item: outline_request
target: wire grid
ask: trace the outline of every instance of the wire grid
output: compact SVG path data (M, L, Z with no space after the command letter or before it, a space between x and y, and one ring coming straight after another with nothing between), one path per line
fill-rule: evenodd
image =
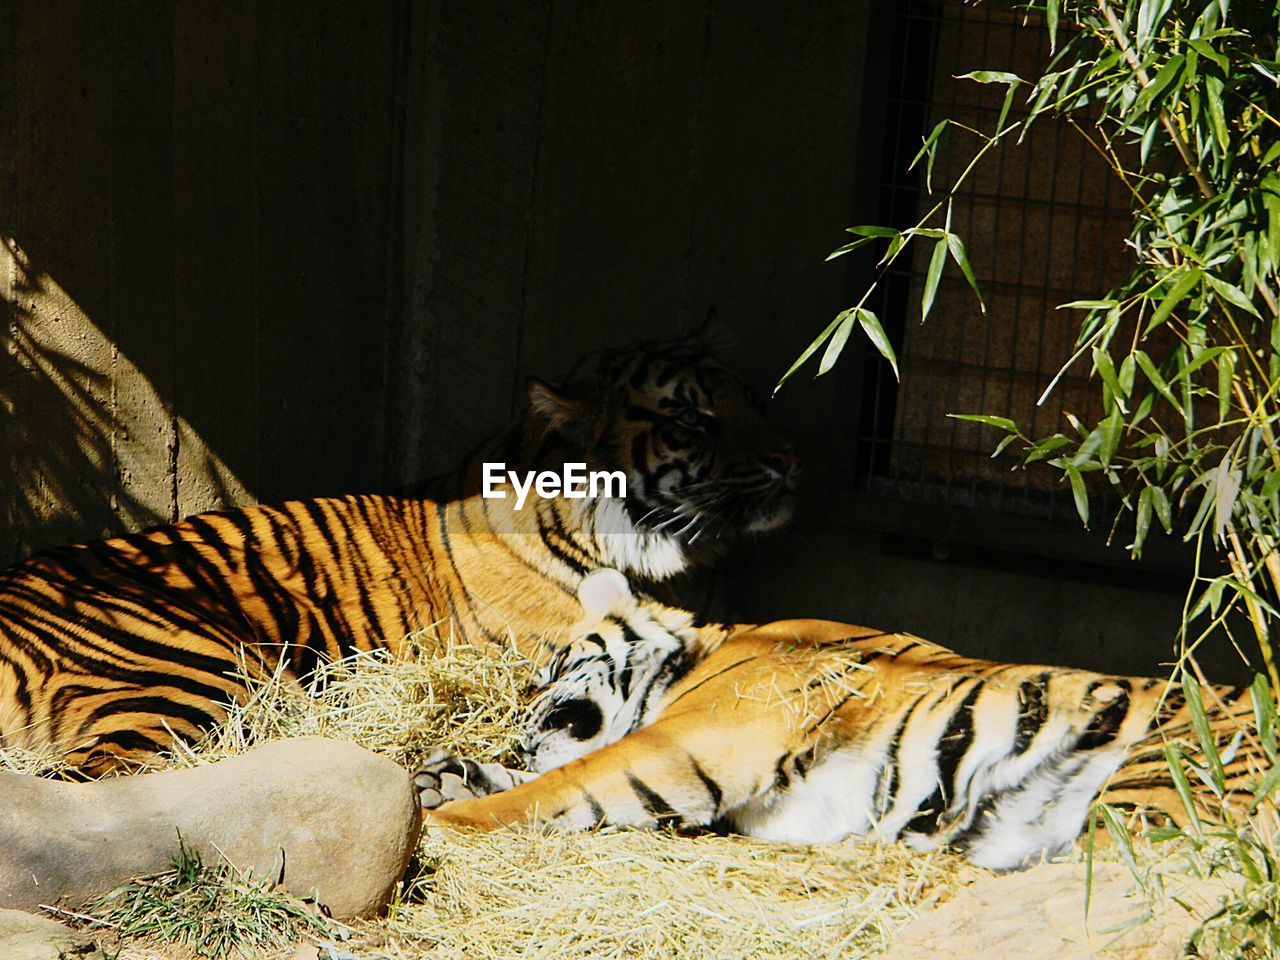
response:
M900 351L901 384L876 356L868 360L855 461L860 491L1019 516L1059 519L1074 515L1071 497L1052 468L1016 470L1013 456L990 457L1002 434L992 428L947 418L949 412L1011 416L1028 435L1042 436L1067 427L1066 411L1089 423L1098 399L1081 366L1065 375L1043 406L1036 402L1074 345L1080 314L1054 308L1069 300L1099 297L1124 277L1129 211L1123 189L1083 137L1065 122L1041 118L1021 146L1007 145L988 156L955 198L951 225L962 237L988 309L985 315L957 268L948 263L926 324L919 323L923 285L934 242L927 240L885 278L878 307ZM1047 31L1007 0L972 6L953 0L906 0L896 12L888 95L886 142L880 197L881 222L909 228L929 204L922 164L913 175L906 172L926 132L945 116L990 133L994 129L1006 88L956 78L975 69L1007 70L1025 78L1037 76L1049 59ZM956 179L976 148L975 138L952 127L944 136L932 174L935 198ZM1017 99L1010 117L1025 116L1025 103Z

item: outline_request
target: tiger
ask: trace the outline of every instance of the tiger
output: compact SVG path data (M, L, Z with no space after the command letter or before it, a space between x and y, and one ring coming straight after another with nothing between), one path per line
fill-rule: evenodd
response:
M438 493L374 494L298 500L209 513L92 543L53 548L0 571L0 746L55 754L65 768L91 776L136 767L176 742L193 740L225 718L228 705L245 697L247 678L276 670L301 679L322 663L378 647L400 654L408 637L433 627L457 641L481 645L510 643L536 664L552 657L580 616L577 588L584 575L599 567L617 568L638 583L665 584L709 564L737 535L780 527L793 513L798 465L785 436L769 422L743 382L714 356L714 319L686 336L588 354L558 383L529 379L527 412L471 453L457 473L433 486ZM499 461L516 471L559 469L571 462L626 475L625 497L532 498L517 510L514 497L484 497L483 464ZM706 624L712 637L728 628Z
M1106 675L1079 669L973 660L914 636L819 620L780 621L735 633L707 651L690 624L652 601L632 597L621 574L598 570L584 581L579 637L543 677L547 683L526 720L521 748L527 770L479 763L440 751L430 756L416 776L428 828L490 829L522 822L545 822L582 830L596 825L709 827L764 839L809 844L858 837L928 850L946 847L991 870L1017 870L1065 852L1077 841L1096 796L1117 807L1149 811L1185 825L1190 817L1163 756L1167 740L1193 742L1189 706L1163 679ZM1267 765L1261 750L1248 748L1240 731L1254 713L1250 691L1206 686L1201 692L1226 768L1226 792L1239 808L1252 798L1248 785ZM1212 809L1208 787L1200 783L1196 802Z

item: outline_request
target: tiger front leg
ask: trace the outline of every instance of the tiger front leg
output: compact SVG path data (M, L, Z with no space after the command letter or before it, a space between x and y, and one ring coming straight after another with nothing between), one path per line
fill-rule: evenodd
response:
M815 646L789 644L791 629L757 630L724 643L671 686L656 720L619 740L502 792L448 801L425 816L425 825L494 829L511 824L549 822L584 829L604 823L628 826L653 826L666 823L706 826L774 790L793 759L814 749L825 721L848 694L844 688L813 687Z

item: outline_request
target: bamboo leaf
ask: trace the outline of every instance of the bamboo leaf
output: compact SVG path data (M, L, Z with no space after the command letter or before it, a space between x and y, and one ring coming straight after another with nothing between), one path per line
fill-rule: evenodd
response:
M1184 413L1181 405L1170 389L1167 383L1155 367L1153 363L1144 351L1135 351L1134 356L1138 365L1161 396L1169 402L1180 414Z
M1171 314L1185 299L1188 292L1199 283L1202 275L1201 271L1196 268L1189 268L1183 273L1170 289L1152 315L1144 332L1148 335L1154 329L1166 321Z
M1098 804L1097 808L1100 813L1105 826L1120 853L1122 859L1140 885L1144 881L1138 865L1129 832L1114 810L1106 804Z
M1165 758L1179 798L1187 814L1197 840L1203 840L1203 830L1188 778L1183 767L1183 758L1176 744L1171 742L1165 744L1164 749Z
M1182 75L1185 59L1182 55L1175 55L1168 60L1148 85L1139 93L1130 109L1134 115L1145 114L1148 109L1160 103L1162 98Z
M1205 78L1206 104L1214 136L1220 151L1225 153L1229 148L1229 135L1222 100L1224 85L1222 80L1216 77L1210 76Z
M872 225L864 225L846 228L846 232L865 237L895 237L899 235L900 231L887 227Z
M1075 506L1084 526L1088 529L1089 521L1089 500L1087 490L1082 476L1079 469L1075 465L1067 463L1064 468L1069 480L1072 491Z
M928 269L922 299L922 322L926 319L932 306L946 261L948 246L945 240L939 240L935 245Z
M1225 771L1201 696L1198 682L1184 671L1182 678L1182 689L1191 718L1192 724L1204 756L1216 795L1222 796L1225 789Z
M955 79L969 79L982 84L998 83L1015 85L1023 82L1017 75L1009 72L982 70L978 70L959 75Z
M1101 442L1098 451L1100 462L1104 468L1108 468L1118 447L1124 423L1123 413L1118 404L1110 414L1099 426Z
M845 254L853 251L873 241L876 238L867 237L863 237L850 243L837 248L828 255L824 260L829 261Z
M1276 706L1273 693L1266 678L1260 674L1255 676L1251 686L1251 697L1260 741L1269 760L1273 763L1277 763L1276 726Z
M1125 401L1128 395L1120 382L1110 355L1100 348L1093 348L1093 359L1094 367L1097 371L1115 399L1118 407L1122 412L1126 412Z
M1140 557L1142 545L1145 541L1148 532L1152 514L1151 487L1145 487L1139 495L1135 525L1135 534L1130 549L1135 558Z
M1172 526L1171 505L1165 490L1159 486L1146 488L1152 490L1152 503L1155 513L1166 533L1172 533Z
M895 353L877 317L871 311L864 309L858 309L858 320L862 328L875 347L888 362L893 370L895 379L900 379L899 371Z
M1232 304L1260 319L1261 316L1249 298L1238 288L1212 275L1206 275L1207 280L1212 288Z
M986 313L986 306L984 302L975 277L966 254L964 246L959 236L952 233L946 233L946 240L952 256L964 275L978 300L981 311Z
M1225 421L1229 414L1232 395L1232 387L1234 380L1235 354L1233 350L1224 350L1217 358L1217 375L1218 415L1219 422Z
M1078 300L1058 305L1055 309L1085 309L1089 310L1108 309L1118 306L1118 302L1111 299L1104 299L1100 300Z
M827 373L834 365L842 351L853 328L855 318L852 312L846 310L846 315L829 340L818 369L817 376L821 376Z
M1011 419L999 416L971 414L947 414L948 418L964 421L974 422L996 427L1011 433L1017 434L1016 422Z
M775 396L781 388L808 359L813 356L822 345L835 331L851 311L847 310L840 313L809 345L787 370L780 379L772 391Z
M913 170L922 157L927 157L926 174L926 188L932 194L932 172L937 152L936 148L942 134L950 123L949 119L945 118L935 126L910 164L908 170Z

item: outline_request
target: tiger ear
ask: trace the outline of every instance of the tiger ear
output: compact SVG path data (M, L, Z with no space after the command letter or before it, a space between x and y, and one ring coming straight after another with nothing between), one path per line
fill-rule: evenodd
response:
M732 342L732 336L725 322L720 319L716 306L711 304L703 321L687 334L683 340L703 352L709 354L718 354Z
M613 568L598 568L585 576L580 584L578 592L579 600L589 620L600 620L614 613L620 612L623 606L634 599L626 578L623 574Z
M558 388L534 376L529 376L526 383L527 394L531 408L545 419L553 427L560 428L581 418L582 410L582 402L574 397L565 388Z

